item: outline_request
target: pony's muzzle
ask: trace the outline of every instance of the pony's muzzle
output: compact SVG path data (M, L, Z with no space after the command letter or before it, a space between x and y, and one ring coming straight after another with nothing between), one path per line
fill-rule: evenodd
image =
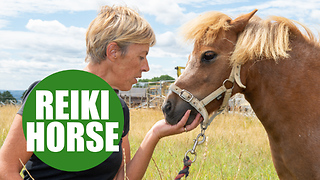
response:
M166 100L164 102L162 106L162 110L165 117L167 123L173 125L178 123L179 122L186 112L186 111L190 109L192 111L191 112L186 124L188 125L192 123L195 118L197 114L197 111L188 103L184 101L178 96L175 94L169 93Z
M163 104L162 109L163 113L166 114L171 114L172 106L172 105L171 101L167 101Z

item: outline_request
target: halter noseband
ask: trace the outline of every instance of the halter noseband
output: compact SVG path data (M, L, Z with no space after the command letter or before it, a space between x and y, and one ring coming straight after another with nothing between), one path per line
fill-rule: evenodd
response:
M232 90L234 86L234 82L235 82L242 88L246 88L246 86L241 83L240 77L240 73L241 65L234 65L232 68L231 74L230 74L229 78L224 81L221 87L220 87L216 90L200 101L188 91L180 88L174 84L172 84L169 88L170 90L180 96L180 98L187 102L197 110L202 116L204 120L203 121L201 125L202 130L206 130L207 128L216 116L218 115L225 109L232 94ZM206 109L205 106L215 99L219 100L222 96L223 92L225 95L223 101L223 102L220 107L210 118ZM232 87L228 89L225 85L227 81L232 83Z

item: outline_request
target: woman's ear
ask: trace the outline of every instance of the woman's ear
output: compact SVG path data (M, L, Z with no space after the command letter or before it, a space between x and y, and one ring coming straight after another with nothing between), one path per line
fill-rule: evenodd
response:
M117 58L120 51L120 49L118 45L116 44L118 43L112 42L108 44L106 51L107 58L112 61L115 61Z

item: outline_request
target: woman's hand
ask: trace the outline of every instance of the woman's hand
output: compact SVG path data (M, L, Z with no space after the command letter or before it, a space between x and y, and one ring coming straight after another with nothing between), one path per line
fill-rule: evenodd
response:
M191 110L187 110L185 114L182 118L177 124L173 125L168 124L165 120L165 119L158 121L151 129L155 135L157 135L159 139L163 138L164 137L181 133L186 131L190 131L197 127L203 119L199 113L197 115L192 124L185 126L186 123L190 114Z

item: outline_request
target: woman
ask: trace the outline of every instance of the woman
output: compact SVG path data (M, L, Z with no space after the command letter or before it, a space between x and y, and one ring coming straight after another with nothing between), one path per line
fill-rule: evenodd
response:
M103 79L113 88L124 91L130 90L133 84L137 83L136 78L140 78L143 72L149 71L147 57L149 48L155 44L155 35L149 24L133 10L126 7L114 7L104 6L96 18L91 22L86 35L87 54L86 59L88 63L84 70L95 74ZM34 179L92 179L124 179L124 169L122 152L114 153L106 160L98 166L88 170L77 172L66 172L55 169L47 165L40 160L31 152L26 152L26 142L23 134L22 125L22 121L23 105L15 118L4 144L0 151L0 179L21 179L20 172L22 168L19 158L23 162ZM125 115L124 130L119 146L119 150L125 149L126 165L126 176L131 180L142 178L146 170L155 147L161 138L191 130L198 126L200 122L200 115L198 114L195 121L190 125L184 126L191 111L187 111L184 116L178 124L173 126L169 125L163 120L158 121L149 131L146 135L139 148L132 159L130 157L130 146L128 137L129 125L129 118L128 109L123 100L121 100ZM24 171L25 179L31 179L31 177ZM36 83L29 88L30 92Z

